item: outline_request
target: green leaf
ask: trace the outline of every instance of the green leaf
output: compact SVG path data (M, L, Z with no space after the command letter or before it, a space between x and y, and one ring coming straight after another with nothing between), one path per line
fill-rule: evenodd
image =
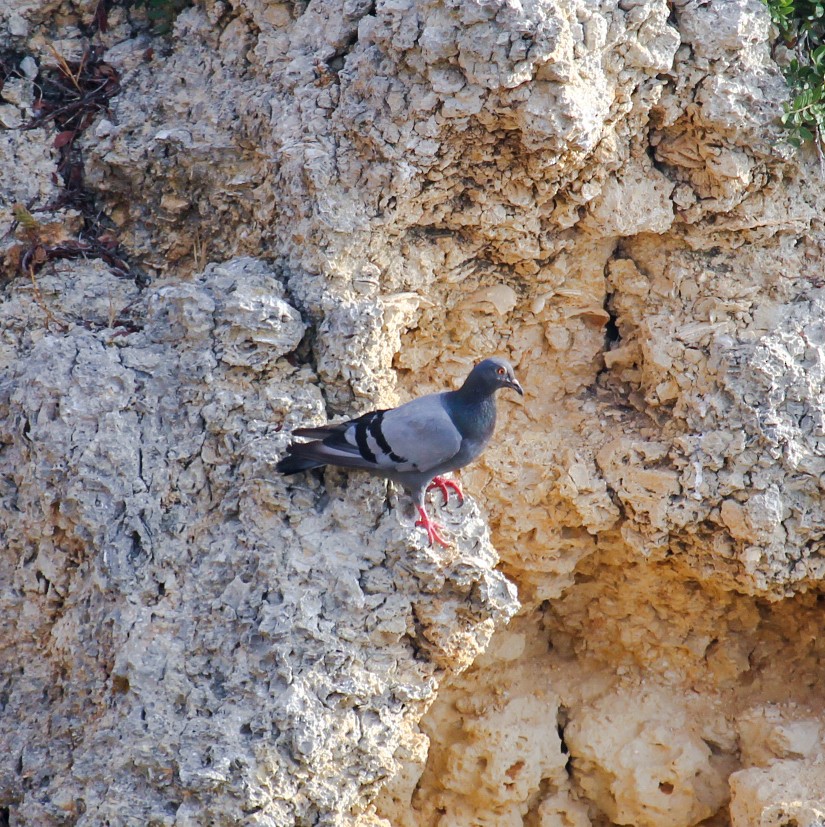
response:
M780 120L785 129L788 143L797 147L804 142L818 141L820 135L825 135L825 0L764 0L786 46L796 49L797 54L785 68L784 73L789 89L790 100L785 104Z

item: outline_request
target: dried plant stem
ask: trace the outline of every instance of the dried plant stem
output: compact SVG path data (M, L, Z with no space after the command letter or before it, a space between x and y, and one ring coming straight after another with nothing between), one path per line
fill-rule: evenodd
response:
M28 269L28 273L32 284L35 301L46 316L47 324L47 329L50 323L53 323L63 330L67 330L68 326L56 318L44 300L37 281L35 273L34 266L30 265Z

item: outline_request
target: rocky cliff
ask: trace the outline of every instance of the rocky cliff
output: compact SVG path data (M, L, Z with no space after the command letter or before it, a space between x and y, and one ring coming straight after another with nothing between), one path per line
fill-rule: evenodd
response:
M295 0L178 0L10 0L0 10L0 227L3 262L0 321L0 825L480 825L541 827L825 824L825 711L821 694L825 571L825 240L822 178L815 152L788 148L777 120L788 91L774 57L768 13L758 0ZM496 352L512 359L527 396L501 401L497 440L462 476L469 502L438 509L455 545L429 549L405 498L378 481L334 470L284 480L272 471L296 425L364 411L458 383L475 359Z

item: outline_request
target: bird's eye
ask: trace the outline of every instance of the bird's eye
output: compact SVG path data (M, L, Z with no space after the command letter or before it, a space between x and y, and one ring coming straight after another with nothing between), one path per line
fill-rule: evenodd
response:
M498 375L501 376L505 375L506 372L504 368L503 367L499 367L497 371Z

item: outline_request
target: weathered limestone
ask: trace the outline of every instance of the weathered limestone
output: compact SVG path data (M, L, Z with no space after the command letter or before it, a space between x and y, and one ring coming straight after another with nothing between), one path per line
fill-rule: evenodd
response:
M254 259L208 267L200 278L137 292L133 285L76 264L39 281L44 302L55 302L63 330L47 332L30 297L19 294L2 306L4 330L20 335L18 359L7 367L3 404L4 476L4 534L3 652L7 666L2 736L5 748L4 791L24 824L118 822L124 810L143 823L229 822L255 810L261 824L282 824L343 815L391 771L397 749L430 701L443 673L467 666L517 606L512 588L493 568L496 558L477 508L469 503L446 523L462 553L428 551L409 518L384 511L381 485L371 482L329 495L312 480L290 486L270 473L270 464L288 438L285 428L318 416L324 406L314 373L282 358L296 348L306 328L270 269ZM107 320L104 297L129 311L130 327L115 329Z
M76 206L60 206L54 129L14 130L33 116L39 69L83 55L96 5L85 0L13 0L0 9L3 66L12 66L0 99L2 302L0 306L0 816L20 825L113 824L567 825L815 824L822 820L825 722L821 706L825 364L822 191L816 157L784 147L777 119L787 90L771 54L769 15L758 0L615 0L515 3L493 0L282 3L210 0L181 12L169 37L154 36L140 8L113 7L95 41L121 76L121 90L79 138L87 184L146 287L116 275L100 260L55 261L30 276L14 269L33 231L7 232L24 203L45 239L75 239L85 223ZM284 481L271 471L295 424L359 412L457 383L477 357L499 351L513 360L527 397L501 402L498 439L462 477L470 501L441 512L456 548L428 550L404 502L379 482L333 470Z

